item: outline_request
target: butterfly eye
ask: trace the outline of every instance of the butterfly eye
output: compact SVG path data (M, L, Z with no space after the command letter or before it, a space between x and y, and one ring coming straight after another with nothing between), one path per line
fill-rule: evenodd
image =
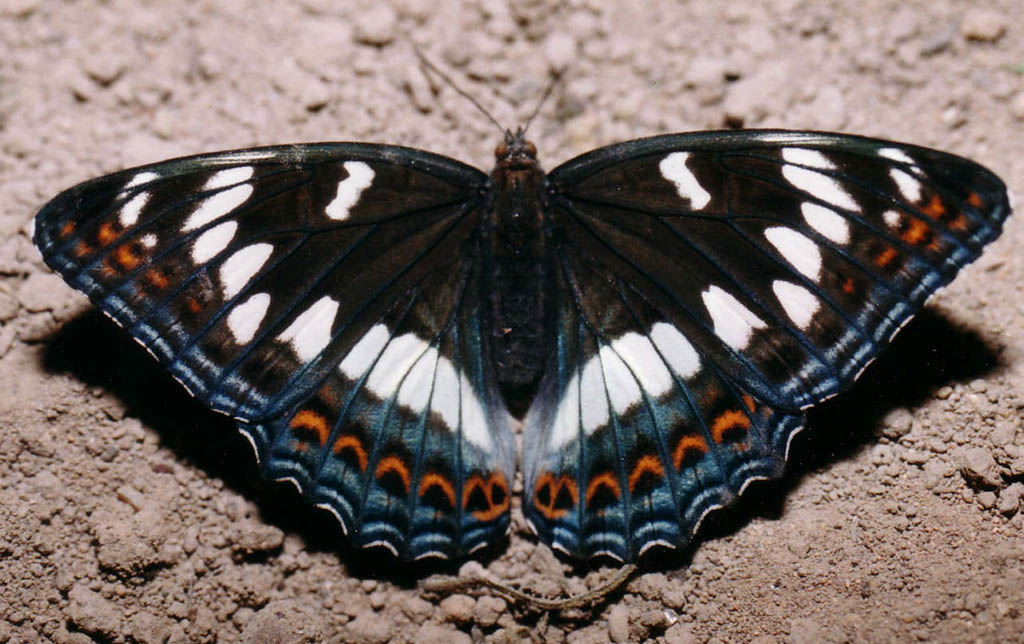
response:
M509 148L506 142L503 141L497 145L495 149L495 157L500 160L507 157L509 153Z
M524 148L528 156L535 159L537 152L537 148L533 143L529 141L524 141Z

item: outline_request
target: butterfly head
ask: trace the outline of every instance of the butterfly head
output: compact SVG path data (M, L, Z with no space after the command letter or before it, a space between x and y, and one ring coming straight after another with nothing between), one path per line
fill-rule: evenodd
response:
M525 138L525 128L519 127L514 134L509 130L505 131L504 139L495 149L497 164L511 169L522 169L535 166L537 162L536 158L537 152L536 146Z

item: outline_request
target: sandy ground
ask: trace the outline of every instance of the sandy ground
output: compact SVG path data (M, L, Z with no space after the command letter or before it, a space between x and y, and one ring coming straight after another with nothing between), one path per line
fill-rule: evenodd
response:
M463 99L430 81L415 63L413 43L456 76L503 124L523 121L555 66L569 69L531 130L547 167L604 143L650 134L737 125L832 129L906 140L968 155L995 169L1018 194L1024 193L1024 13L1021 1L874 0L858 3L775 0L729 4L578 0L505 2L192 2L4 0L0 13L0 642L513 642L762 642L1024 641L1024 271L1024 219L1012 219L1001 240L932 303L850 393L813 413L783 481L758 486L704 529L700 545L637 574L626 587L592 609L540 615L494 597L424 595L416 585L431 573L460 574L458 567L417 570L346 550L332 521L301 507L291 492L260 483L248 448L224 420L200 408L137 347L45 268L29 238L34 211L61 189L100 173L181 154L292 141L365 140L420 146L489 168L498 132ZM483 564L490 576L550 595L595 587L615 570L569 567L517 524L507 547Z

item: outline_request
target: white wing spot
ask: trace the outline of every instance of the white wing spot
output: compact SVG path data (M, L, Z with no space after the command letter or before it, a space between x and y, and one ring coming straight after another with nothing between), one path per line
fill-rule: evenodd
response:
M158 240L155 234L151 233L147 233L140 238L140 242L145 248L150 249L156 246Z
M484 408L472 385L464 373L460 375L461 411L461 432L464 437L483 451L492 451L493 447L491 442L490 433Z
M782 149L782 157L786 162L815 168L831 170L835 169L835 165L824 156L820 151L804 148L795 148L789 147Z
M882 216L883 220L890 228L897 229L899 228L902 217L900 214L893 210L885 211Z
M647 394L652 397L658 397L670 391L674 383L672 376L665 365L665 361L647 337L634 332L629 332L618 338L611 343L611 348L631 370L633 375Z
M600 349L599 353L588 360L580 372L570 378L559 402L552 422L548 445L553 449L557 449L580 437L581 432L588 436L609 423L611 408L618 414L625 413L629 408L642 401L644 392L653 397L662 395L670 390L674 383L668 367L684 378L692 377L700 368L699 357L690 342L669 323L656 323L651 330L649 338L634 332L629 332Z
M228 327L238 344L243 345L249 343L253 338L267 312L271 299L269 293L255 293L244 302L236 306L229 314L226 322Z
M430 347L421 354L415 363L405 376L398 391L397 402L418 414L426 409L431 397L432 381L434 377L439 356L438 352L434 347Z
M362 376L373 364L389 341L390 334L386 326L382 324L376 324L354 345L339 366L342 373L351 380L355 380Z
M737 350L742 350L747 347L754 329L766 328L766 323L748 309L733 296L717 286L711 286L702 293L702 299L712 319L715 333L719 338L729 346Z
M882 148L877 151L878 155L889 159L911 164L915 164L914 160L902 150L897 148Z
M599 353L608 397L612 406L617 414L624 414L628 409L642 400L642 393L633 374L625 363L608 345L601 347ZM590 396L597 394L583 389L583 401L585 406Z
M124 186L123 190L126 190L159 178L157 173L149 171L145 171L137 174L129 181Z
M845 244L849 242L850 230L847 220L842 216L828 208L812 202L804 202L801 206L801 211L806 222L819 233L825 237L839 244Z
M382 356L378 366L385 362L397 366L395 370L400 379L404 373L405 378L398 390L398 402L417 413L424 411L429 401L431 413L437 413L445 424L479 449L489 453L494 449L486 411L472 384L466 376L457 372L451 361L413 334L406 334L395 339ZM383 391L393 391L398 384L391 379L394 374L381 372L380 376L383 380L375 384ZM406 370L403 366L413 362L411 369ZM376 366L370 377L371 381L378 370ZM368 381L368 386L373 390L375 386Z
M231 212L247 200L253 192L253 187L249 184L241 184L222 192L216 193L205 199L186 221L182 228L182 232L187 232L201 227Z
M820 308L820 300L802 286L781 280L775 280L772 285L773 291L786 313L797 327L806 330L812 319Z
M133 227L137 222L140 214L150 199L150 192L141 192L136 195L123 206L120 212L119 217L120 224L125 228Z
M690 153L684 152L674 152L665 157L659 164L659 169L663 177L675 184L679 196L688 200L692 209L697 210L703 209L711 201L711 195L701 187L696 177L686 164Z
M809 278L816 281L819 279L822 266L822 259L820 251L813 241L795 230L785 227L772 227L764 231L765 237L792 266L798 271Z
M672 325L664 322L658 322L651 327L650 338L672 370L681 377L685 379L693 376L699 372L701 364L698 354L687 338Z
M237 221L227 221L207 230L198 237L193 244L191 254L193 261L199 264L207 262L226 248L233 238L238 226Z
M290 342L294 351L301 361L308 362L317 356L329 343L331 339L331 329L339 305L338 301L328 296L323 296L295 319L277 338L284 342Z
M915 177L903 170L898 168L890 168L889 172L890 176L896 184L900 192L909 202L914 203L920 202L922 193L922 186L919 180Z
M583 401L582 408L564 409L565 414L569 416L579 414L584 433L589 435L609 422L610 416L608 396L605 390L605 379L601 361L594 356L583 366L582 375L577 382L576 374L570 381L569 388L582 390L582 398L571 396L563 400L563 405L567 402L572 402L575 408L578 404L579 399ZM563 411L560 404L559 413Z
M204 190L212 190L242 183L251 179L254 173L254 168L251 166L240 166L219 171L214 174L208 179L204 185Z
M375 394L383 399L387 399L396 394L400 382L422 353L428 349L427 343L412 333L408 333L391 339L381 354L366 381L366 386Z
M237 251L224 261L220 269L220 277L226 298L230 298L239 293L251 280L269 258L273 250L273 245L266 243L259 243L248 246Z
M835 179L810 168L823 169L834 169L834 165L818 151L798 148L782 148L782 157L787 163L782 166L783 177L793 185L821 200L844 209L855 211L859 210L857 203L852 198ZM811 167L802 167L792 164L801 164Z
M336 196L326 208L325 213L331 220L343 220L349 217L351 208L355 206L364 190L370 186L375 174L367 163L359 161L348 161L343 166L349 175L339 183Z
M557 449L578 438L581 429L580 402L580 380L578 375L574 374L570 379L565 390L561 394L554 420L549 441L551 448ZM583 425L582 429L589 433L595 430L608 421L601 421L602 414L599 406L589 411L588 419L590 424ZM607 397L601 386L601 393L604 403L597 403L595 398L594 404L603 404L607 414ZM600 366L596 367L597 376L600 376ZM589 388L594 389L600 385L591 384ZM592 373L590 377L591 382L596 377Z
M458 373L450 361L443 357L438 361L430 403L432 412L437 413L448 427L454 428L458 427L461 403L460 386Z

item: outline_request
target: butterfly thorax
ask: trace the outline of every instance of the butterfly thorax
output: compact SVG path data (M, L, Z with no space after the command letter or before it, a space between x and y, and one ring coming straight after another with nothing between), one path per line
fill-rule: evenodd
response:
M536 158L536 148L519 133L507 133L506 139L496 150L496 165L490 176L491 198L485 217L483 231L485 254L482 301L486 303L491 332L487 340L494 369L505 400L513 414L520 415L535 391L546 362L545 357L551 345L550 319L552 266L545 217L545 200L546 176Z

